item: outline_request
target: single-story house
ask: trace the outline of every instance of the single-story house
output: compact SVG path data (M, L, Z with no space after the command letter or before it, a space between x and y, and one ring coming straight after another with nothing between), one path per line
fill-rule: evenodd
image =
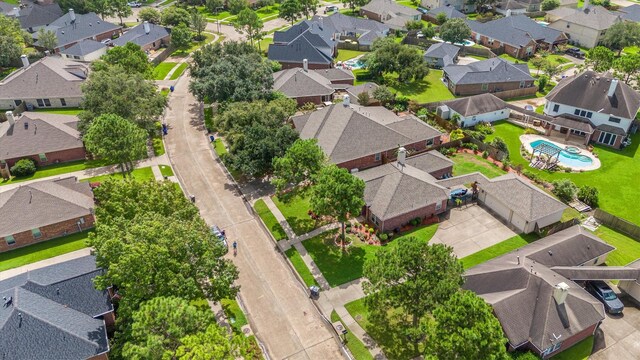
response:
M58 43L53 51L57 53L64 49L72 46L78 42L85 39L91 39L97 41L101 41L117 37L121 32L122 27L102 20L96 13L76 14L72 8L67 13L43 28L46 31L50 31L54 32ZM34 46L42 48L38 40L38 31L32 34L34 41Z
M346 91L349 97L354 104L369 106L376 106L381 105L379 100L375 99L374 92L379 86L375 83L371 82L361 84L347 87ZM369 96L369 104L359 104L358 95L366 91Z
M269 45L267 56L269 60L276 61L282 65L282 69L298 68L303 67L303 61L307 59L307 65L309 69L324 69L331 68L333 64L333 57L337 55L337 43L334 39L334 34L319 23L305 20L291 27L285 31L278 31L274 32L274 39L273 43Z
M433 23L437 23L437 18L439 14L443 13L447 19L459 18L466 19L466 15L464 14L458 9L454 6L447 4L448 5L441 6L428 10L427 14L423 14L422 17L425 20Z
M336 90L343 90L354 83L355 78L350 70L338 68L311 70L307 68L293 68L279 71L273 74L274 82L273 89L282 93L288 97L296 100L299 106L301 106L307 103L321 104L332 101Z
M505 91L521 89L521 92L517 96L524 96L534 94L537 90L534 84L534 79L530 74L529 69L526 63L514 64L502 58L497 57L490 59L476 62L466 65L450 65L444 67L444 76L450 91L457 96L467 96L485 93L499 93Z
M0 124L0 164L12 167L16 161L25 158L32 158L40 167L61 162L85 160L86 154L77 125L79 120L77 116L53 114L38 112L25 112L19 117L13 115L10 110L6 114L8 121Z
M6 251L53 239L58 237L92 228L95 222L93 194L88 182L78 182L76 176L59 179L41 181L31 183L0 192L0 211L3 215L0 219L0 237L5 241L0 241L0 252Z
M406 23L409 21L419 21L421 18L421 13L414 9L400 4L392 0L373 0L360 8L360 15L382 23L393 29L399 30L406 29Z
M91 62L99 59L102 55L106 54L108 47L106 44L90 39L85 39L78 42L74 45L68 48L60 50L60 55L67 59L79 61L84 62Z
M0 309L0 348L7 358L19 360L44 359L77 359L108 360L109 347L108 330L113 328L115 317L109 290L97 290L92 282L96 277L103 274L104 270L96 268L95 256L88 255L79 258L27 271L15 276L0 281L0 295L4 301Z
M170 29L161 25L151 24L146 21L145 22L134 27L127 31L111 43L115 46L124 46L126 43L131 42L140 46L143 51L155 50L163 46L169 46L171 36Z
M334 104L313 112L302 115L292 117L293 126L302 139L315 138L331 162L349 170L364 169L393 161L397 156L397 150L400 145L411 152L421 152L432 146L440 144L442 133L419 119L412 115L397 115L393 112L381 106L362 106L351 104L349 95L345 95L341 104Z
M546 124L547 132L557 131L568 136L584 137L586 143L592 141L597 143L619 148L623 139L628 135L632 128L636 115L640 109L640 95L630 86L612 77L607 73L602 74L591 71L584 72L561 80L557 86L547 94L543 111L546 115L565 118L572 121L563 120L562 124Z
M437 114L444 119L451 119L458 115L457 123L461 127L470 127L480 123L490 123L508 118L510 114L510 109L504 101L491 94L487 93L446 101L436 109Z
M441 8L450 7L455 8L457 11L467 13L476 11L476 5L468 2L464 0L421 0L420 5L423 8L428 9L427 15L431 16L430 13L433 13L432 17L435 19ZM423 14L423 18L428 21L425 17Z
M516 0L502 0L496 4L494 8L496 13L506 16L517 15L522 15L527 13L527 6L528 5Z
M55 108L66 107L78 107L82 99L81 86L87 78L89 71L89 64L73 61L56 56L47 56L30 65L27 57L23 55L22 59L24 66L18 69L2 80L0 80L0 109L13 109L25 102L27 106L32 106L36 108L47 107Z
M435 68L440 68L457 63L460 48L452 44L444 42L440 42L432 45L426 50L423 56L428 65Z
M358 18L346 15L337 12L327 16L323 16L317 15L313 17L311 21L319 24L328 32L334 34L334 39L338 40L349 39L358 43L360 50L369 50L371 45L376 39L386 37L389 33L389 26L373 20Z
M547 27L564 32L568 37L570 43L579 45L588 48L592 48L600 44L607 30L614 24L623 20L620 14L613 13L601 6L590 6L587 1L583 8L576 9L564 7L555 9L547 12L546 18L550 23Z
M41 4L34 2L27 2L19 6L8 4L9 6L4 6L2 8L8 10L3 12L6 16L16 18L20 23L20 27L31 33L35 32L41 27L48 25L64 14L57 3ZM14 8L7 9L11 5Z
M579 226L575 226L546 237L506 254L476 266L466 271L463 288L473 291L490 304L501 325L508 342L509 350L530 350L545 360L568 349L582 340L594 335L605 316L604 305L573 281L573 277L566 274L589 272L589 278L594 280L612 270L598 265L604 263L607 254L615 249L590 232Z

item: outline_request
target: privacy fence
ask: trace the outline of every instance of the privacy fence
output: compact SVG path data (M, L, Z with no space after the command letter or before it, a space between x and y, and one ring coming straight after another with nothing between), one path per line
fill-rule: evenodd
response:
M598 208L595 211L594 216L597 221L603 224L627 235L640 242L640 226L634 224L626 220L606 212Z

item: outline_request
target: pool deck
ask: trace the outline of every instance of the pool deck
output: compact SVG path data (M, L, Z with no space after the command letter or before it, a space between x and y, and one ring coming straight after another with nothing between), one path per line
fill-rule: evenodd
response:
M574 147L580 150L579 154L589 157L592 161L591 165L586 166L582 167L576 167L568 165L560 161L561 166L569 168L575 171L588 171L595 170L600 168L601 164L600 160L592 153L587 150L583 145L579 145L574 143L566 144L559 142L554 139L545 136L530 134L520 135L519 139L524 146L527 152L531 154L533 150L530 144L537 140L544 140L557 146L562 149L564 149L568 146Z

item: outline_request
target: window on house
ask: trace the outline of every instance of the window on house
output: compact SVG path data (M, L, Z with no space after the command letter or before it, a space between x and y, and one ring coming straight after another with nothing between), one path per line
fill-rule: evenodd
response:
M620 123L621 121L621 119L619 118L614 117L610 117L609 120L611 122L616 123Z
M40 229L36 228L34 229L32 229L32 234L35 239L37 239L41 237L42 235Z
M15 106L20 106L22 104L22 100L14 100Z
M375 156L375 161L380 161L381 159L381 153L376 153Z
M603 144L612 146L616 143L617 135L605 132L601 132L598 139L598 142Z
M379 221L377 217L375 215L371 214L371 220L374 224L378 226L379 225Z
M41 162L46 162L47 160L46 154L42 153L38 155Z
M587 112L584 110L583 109L580 113L581 118L582 117L585 117Z
M43 99L45 106L50 107L51 105L51 103L49 99Z
M522 88L526 87L525 86L525 81L520 81L519 87Z
M575 109L574 114L575 115L579 116L580 114L580 110L579 109Z
M543 352L543 356L545 356L550 354L560 349L562 342L556 342L558 343L554 344L548 348Z
M37 105L41 107L45 106L44 105L44 103L42 99L37 99L36 102L37 100Z
M487 83L484 83L481 85L481 89L484 90L488 90L488 85Z
M555 104L553 108L553 112L558 112L559 110L559 104Z
M426 146L432 146L434 144L434 140L433 139L429 139L427 140L426 141Z
M591 113L593 112L587 112L586 116L587 118L591 118L593 114Z
M570 28L570 24L568 24L567 23L566 28Z
M11 245L15 244L15 240L13 236L11 235L7 235L9 236L5 236L5 240L7 244L7 245Z
M60 98L60 102L62 106L66 106L66 102L64 98Z

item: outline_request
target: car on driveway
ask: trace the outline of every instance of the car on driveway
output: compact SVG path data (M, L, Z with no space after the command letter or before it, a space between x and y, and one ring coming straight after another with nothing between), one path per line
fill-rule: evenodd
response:
M586 290L590 293L597 299L604 304L606 311L611 314L620 314L623 312L624 306L621 300L617 296L615 292L603 281L587 281L585 285L586 286Z
M330 13L336 12L340 10L339 9L338 6L334 5L330 5L326 7L324 11L325 14Z
M225 248L228 252L228 245L226 240L226 236L223 230L220 229L217 225L213 225L210 229L211 229L211 233L216 237Z
M423 8L421 7L417 7L416 10L423 14L427 14L428 13L428 9Z
M579 59L583 59L585 57L585 53L578 48L577 48L573 47L575 48L570 48L565 51L566 54Z
M131 7L138 7L138 8L142 6L143 5L139 2L128 2L127 5Z

